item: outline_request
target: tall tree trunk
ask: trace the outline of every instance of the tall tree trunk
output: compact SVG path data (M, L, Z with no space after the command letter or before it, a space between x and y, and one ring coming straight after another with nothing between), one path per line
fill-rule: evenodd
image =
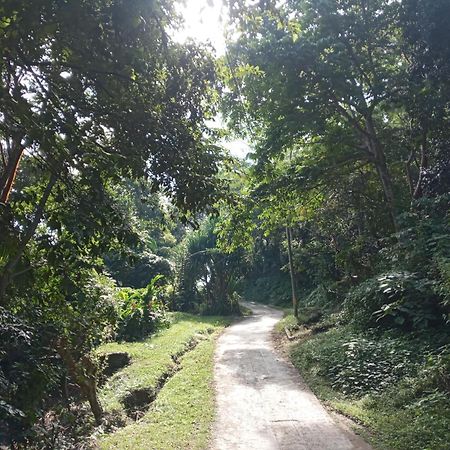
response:
M392 179L389 172L383 147L378 138L374 124L372 115L373 108L364 114L364 125L362 125L358 119L342 105L335 92L330 92L334 108L356 131L362 139L371 157L371 162L374 164L381 183L386 204L391 222L394 230L397 230L396 217L396 210Z
M297 297L295 280L293 263L292 248L292 239L291 228L287 226L286 229L286 233L288 245L288 254L290 274L291 284L292 297L292 301L294 316L298 319L298 301Z
M428 168L428 157L427 134L427 130L424 130L422 134L422 141L420 147L420 153L421 157L420 164L419 174L415 188L413 194L413 199L419 199L423 194L423 188L422 184L425 173Z
M6 203L14 183L15 176L17 172L22 155L24 151L24 146L21 145L23 136L21 135L17 135L12 138L10 138L3 142L6 146L0 145L0 149L2 158L2 169L0 172L0 200L2 203Z
M14 184L18 169L24 150L24 148L17 147L9 159L4 173L1 178L0 185L0 203L7 203L12 189Z
M407 177L408 185L411 197L413 197L415 188L414 187L413 175L411 169L411 164L414 158L415 152L415 151L414 147L411 151L407 161L405 163L406 175Z
M6 290L14 277L13 271L19 262L29 242L32 238L44 214L46 204L53 188L58 178L58 174L52 173L41 198L36 208L33 220L31 222L14 254L10 256L0 276L0 305L6 305Z
M370 116L366 118L366 127L368 135L366 138L368 150L373 156L373 160L381 183L386 204L392 225L395 231L397 230L396 215L396 205L392 179L388 168L384 150L377 136L372 117Z

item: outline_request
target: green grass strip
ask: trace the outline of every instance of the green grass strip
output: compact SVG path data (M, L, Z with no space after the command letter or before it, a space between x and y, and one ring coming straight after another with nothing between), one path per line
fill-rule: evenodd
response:
M132 360L131 364L113 375L101 389L99 394L100 400L106 412L116 415L125 417L125 412L122 400L132 391L144 388L156 388L159 378L175 366L171 356L182 353L192 339L199 335L206 335L223 327L227 323L224 319L216 317L200 317L176 312L173 316L173 323L170 328L161 331L157 334L142 342L130 343L110 343L102 346L98 349L98 353L126 352L130 355Z
M180 449L203 449L207 447L209 433L214 417L213 360L215 334L206 340L200 342L195 349L186 354L181 360L181 369L165 384L151 408L140 421L121 429L113 434L105 436L100 439L99 445L101 449L165 450Z

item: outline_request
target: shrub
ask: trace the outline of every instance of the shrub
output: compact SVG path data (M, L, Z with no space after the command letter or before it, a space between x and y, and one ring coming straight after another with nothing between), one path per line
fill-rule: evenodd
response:
M420 370L418 378L418 387L423 391L437 391L448 394L450 391L450 344L446 344L438 348L437 351L431 352L427 354L424 366Z
M199 314L208 316L211 315L221 315L225 316L230 315L241 315L240 303L243 299L235 290L222 301L218 301L212 304L207 304L203 303L199 305Z
M323 315L321 310L319 308L315 307L311 307L307 306L307 307L300 306L298 313L298 318L297 320L298 324L305 325L310 325L316 323L321 319Z
M10 443L10 439L21 439L25 431L40 413L42 405L41 399L50 392L60 381L62 377L61 367L58 363L53 352L48 348L49 342L48 329L41 324L34 324L35 328L20 318L0 307L0 446Z
M173 274L173 269L169 260L160 256L147 252L140 253L136 252L129 255L129 261L117 254L112 254L105 257L106 263L114 278L123 286L137 288L145 288L149 280L158 275L164 275L164 280L169 280Z
M336 293L334 289L328 285L320 284L311 291L304 301L304 305L325 308L329 308L335 301L336 297Z
M118 293L119 302L118 307L118 315L119 317L117 335L118 339L132 341L141 339L157 330L157 329L168 325L165 305L162 298L163 294L163 288L157 284L164 276L158 275L150 281L146 288L137 289L129 288L121 288Z
M415 274L405 271L397 271L383 274L365 281L349 291L344 302L344 319L359 328L375 327L379 326L411 328L423 328L442 321L443 317L443 311L440 307L438 299L433 289L435 284L427 278L418 278Z
M411 375L418 370L410 348L402 341L392 337L385 337L380 340L374 336L367 336L351 333L345 330L333 330L319 336L315 339L298 346L293 350L292 357L298 366L314 372L327 380L337 390L344 393L359 396L372 392L381 392L407 375Z
M440 258L436 258L436 263L437 269L439 273L439 277L437 282L435 286L435 290L438 295L442 298L442 305L446 312L446 320L448 324L450 321L450 259L442 257L438 257Z
M289 305L291 302L291 290L289 277L285 274L279 273L280 274L268 275L254 279L244 280L242 284L243 286L242 293L243 297L250 301L254 301L266 304L283 305Z

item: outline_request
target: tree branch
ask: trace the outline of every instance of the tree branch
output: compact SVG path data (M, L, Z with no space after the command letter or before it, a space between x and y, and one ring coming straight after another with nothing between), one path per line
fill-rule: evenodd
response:
M44 213L46 204L49 198L53 188L58 179L58 175L56 173L52 173L36 209L33 219L29 225L14 255L10 257L3 270L3 272L0 277L0 305L5 303L5 296L6 290L12 279L13 274L12 273L20 260L28 244L34 235Z

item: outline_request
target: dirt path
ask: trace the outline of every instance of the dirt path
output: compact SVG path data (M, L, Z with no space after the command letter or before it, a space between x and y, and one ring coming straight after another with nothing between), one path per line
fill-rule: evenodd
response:
M269 449L330 450L371 449L360 438L334 421L301 379L295 368L275 353L271 341L271 332L275 324L282 316L281 312L268 307L254 304L247 304L253 310L254 315L229 327L219 339L216 354L215 378L217 391L218 412L212 445L212 450L264 450Z

